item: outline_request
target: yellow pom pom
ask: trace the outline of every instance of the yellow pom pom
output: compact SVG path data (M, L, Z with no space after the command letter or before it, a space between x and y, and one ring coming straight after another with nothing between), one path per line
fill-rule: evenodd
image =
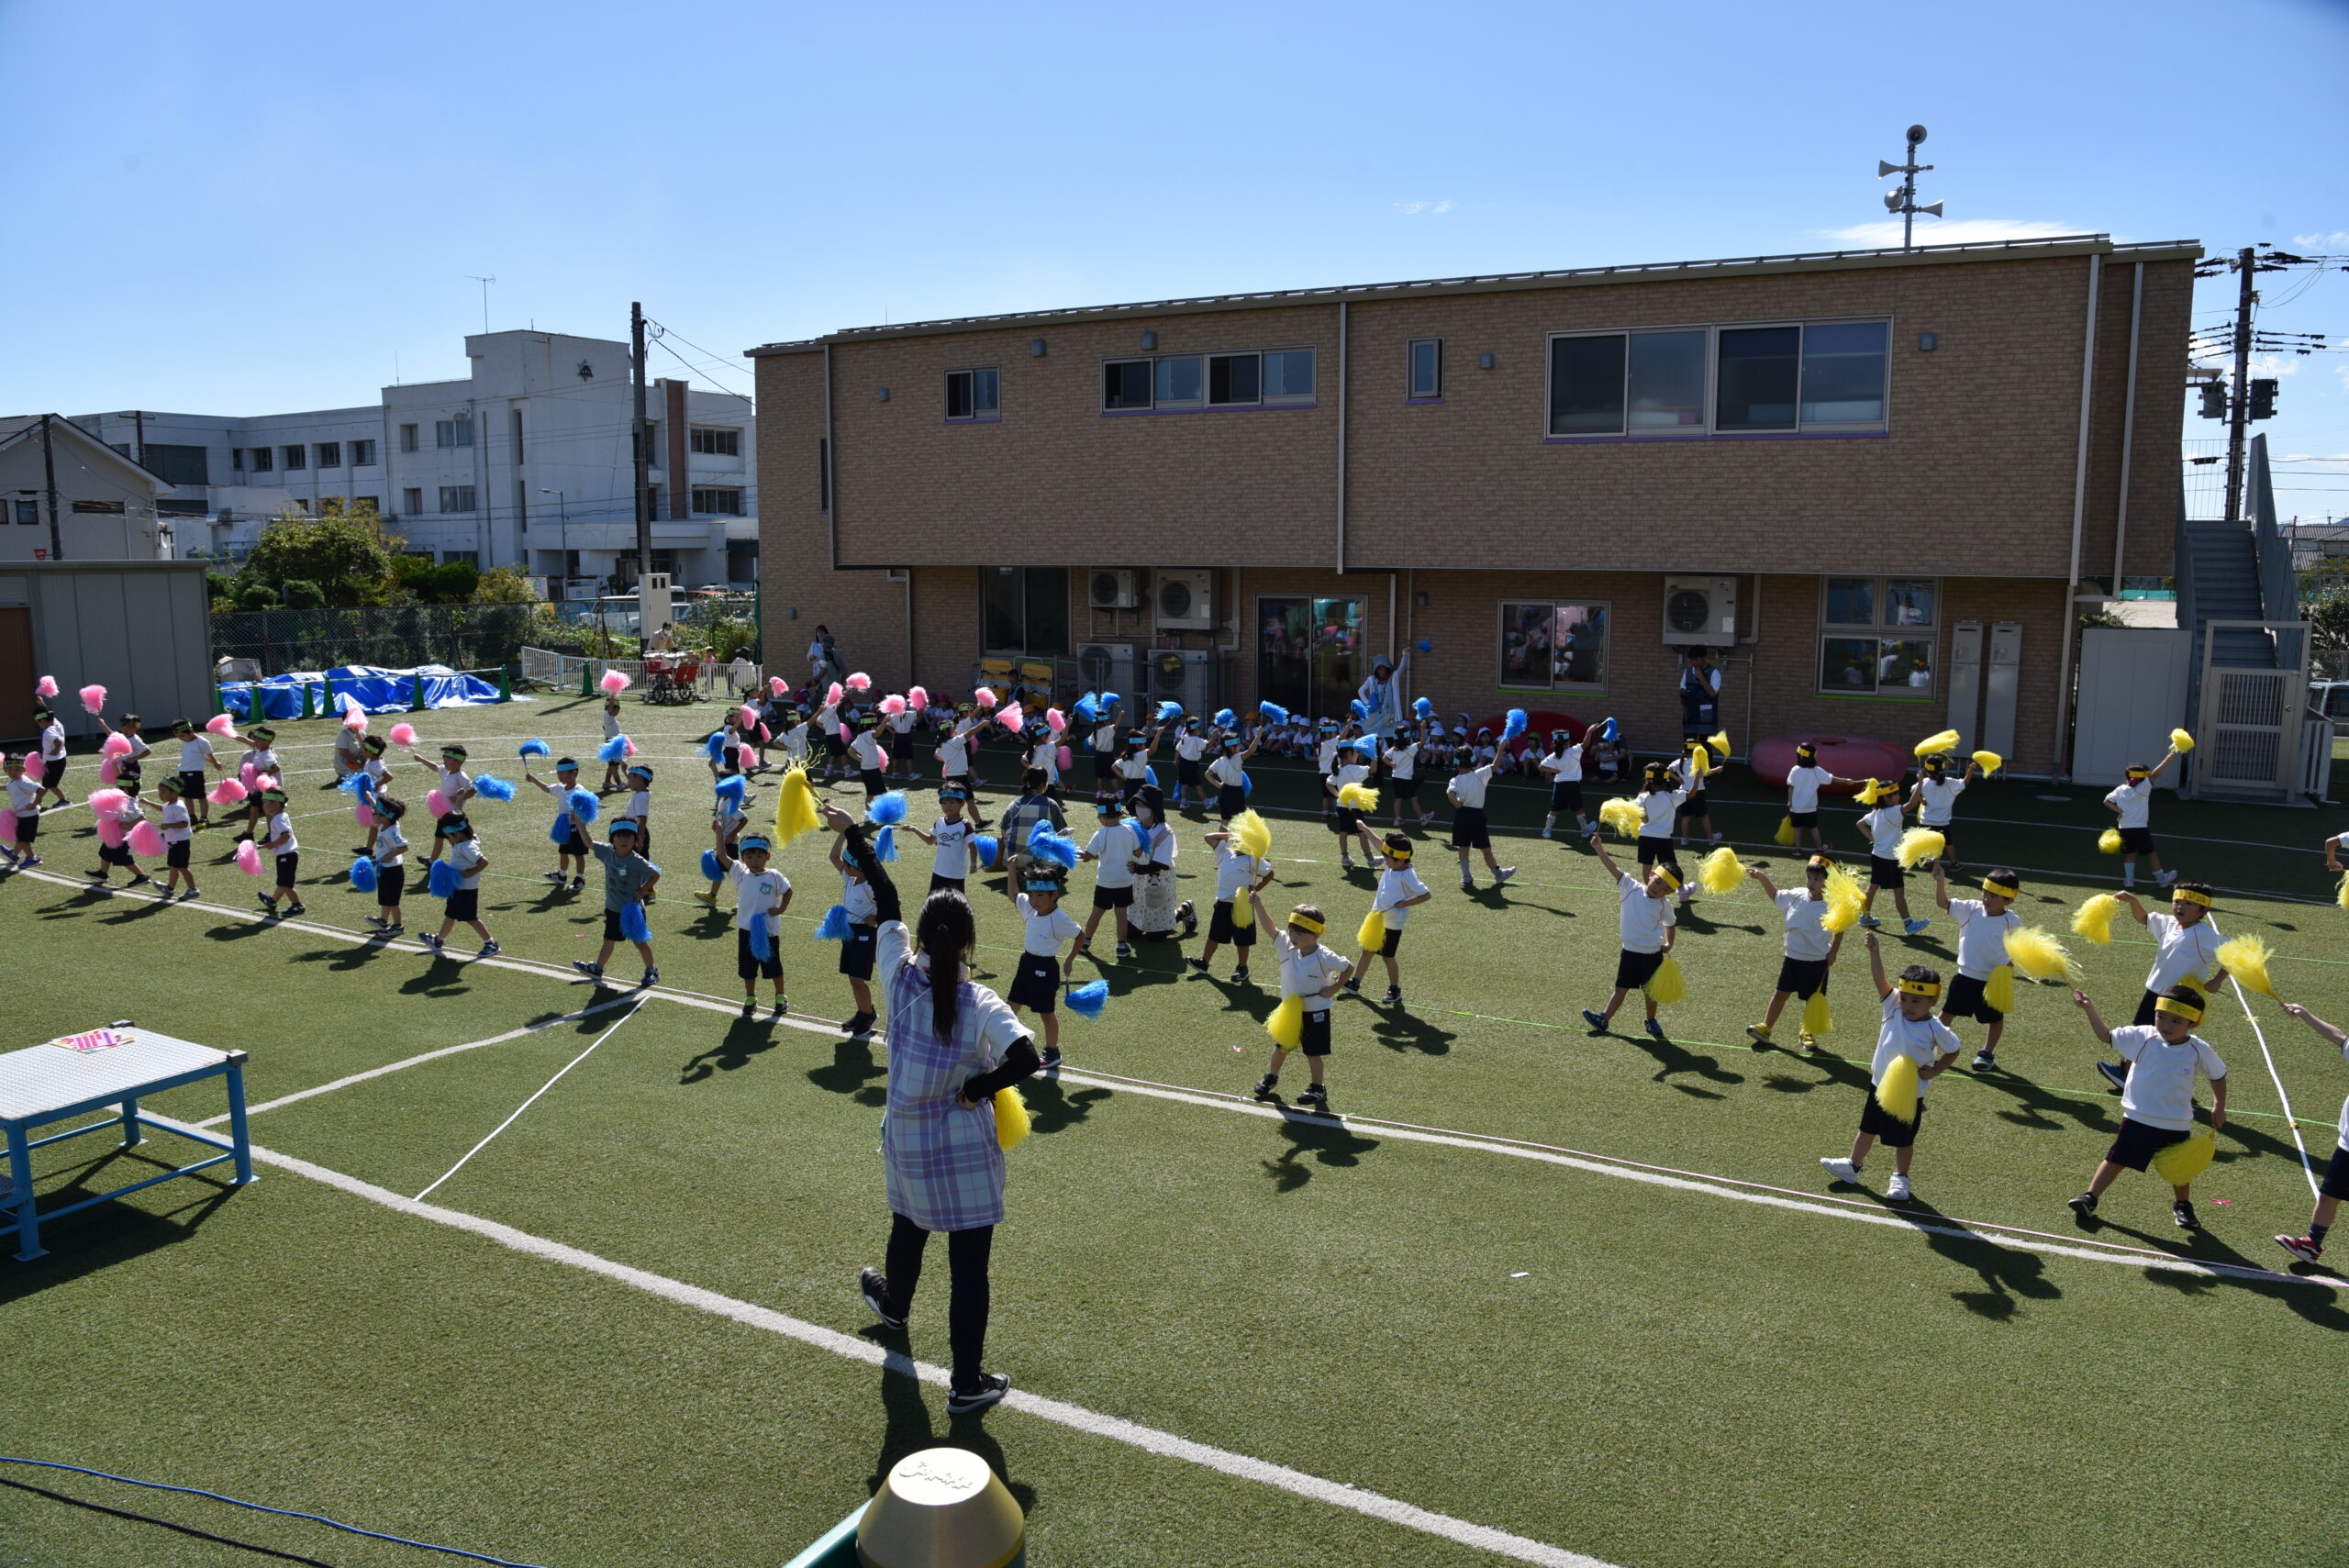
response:
M1270 848L1269 826L1262 817L1252 809L1247 809L1233 820L1230 830L1234 848L1244 856L1260 860L1268 856Z
M1358 783L1351 783L1341 786L1338 794L1339 803L1349 807L1365 812L1375 812L1379 802L1379 792Z
M1898 787L1871 777L1855 794L1854 798L1857 803L1865 806L1872 806L1884 799L1895 796L1898 794Z
M2009 933L2005 944L2009 960L2017 971L2036 981L2076 983L2080 973L2073 958L2050 933L2038 927L2025 927Z
M1244 929L1252 930L1255 924L1255 917L1252 902L1244 897L1235 897L1232 902L1231 922L1235 930Z
M1266 1022L1266 1030L1275 1043L1285 1049L1295 1048L1301 1040L1304 1011L1302 996L1292 995L1285 996Z
M1386 940L1386 924L1382 912L1374 908L1365 917L1359 929L1357 938L1360 948L1365 954L1380 951Z
M1647 997L1660 1006L1673 1006L1685 999L1687 993L1685 978L1675 958L1667 954L1659 968L1643 988Z
M1865 910L1865 894L1852 874L1839 864L1831 866L1828 872L1824 892L1829 907L1822 920L1822 928L1832 935L1853 929Z
M1826 994L1822 987L1805 1001L1801 1023L1801 1032L1815 1035L1831 1032L1833 1025Z
M2003 760L1997 752L1987 750L1978 750L1972 753L1972 761L1986 777L1998 773L2003 767Z
M2182 755L2192 751L2196 743L2194 737L2183 728L2174 728L2170 733L2171 751Z
M2349 872L2344 872L2336 894L2336 903L2344 909L2349 909Z
M2095 945L2102 946L2111 942L2111 924L2122 906L2113 895L2100 894L2089 897L2076 913L2071 923L2072 931Z
M2108 854L2119 854L2123 848L2121 837L2117 828L2108 828L2099 835L2098 845L2099 851Z
M1691 781L1702 781L1713 769L1710 754L1707 748L1700 744L1693 747L1687 754Z
M1725 729L1717 732L1707 740L1706 744L1724 761L1729 758L1731 749L1729 736Z
M1598 811L1602 824L1625 838L1636 838L1645 816L1637 803L1629 797L1616 796L1603 802Z
M1887 1115L1906 1125L1917 1120L1920 1085L1917 1064L1912 1057L1904 1052L1895 1056L1874 1090L1876 1100Z
M1944 834L1926 828L1909 828L1898 841L1896 853L1900 864L1905 868L1912 869L1926 862L1940 859L1946 842Z
M2173 1186L2186 1186L2210 1163L2215 1152L2215 1136L2211 1129L2200 1128L2181 1142L2172 1144L2155 1151L2150 1162L2155 1174Z
M2014 975L2010 965L2001 964L1994 967L1985 984L1984 1000L1990 1008L2003 1014L2012 1013L2015 1004Z
M1783 816L1775 836L1775 841L1782 847L1793 847L1797 841L1797 832L1790 815ZM2344 873L2344 889L2349 889L2349 873ZM2344 893L2344 899L2349 901L2349 893ZM2349 902L2345 902L2343 906L2349 906Z
M1732 850L1725 846L1708 853L1698 863L1698 878L1707 891L1718 895L1726 895L1735 891L1744 877L1744 868Z
M1954 751L1961 742L1959 731L1948 729L1921 740L1914 749L1914 754L1920 758L1932 755Z
M785 774L778 791L775 821L775 835L779 844L787 844L799 836L820 826L821 820L817 809L815 795L803 769L795 768Z
M1008 1086L992 1096L998 1146L1006 1151L1015 1147L1027 1137L1031 1129L1031 1121L1023 1098L1016 1087Z
M2220 945L2215 955L2220 965L2234 979L2246 988L2271 995L2275 995L2267 967L2273 951L2265 940L2255 935L2245 935L2228 940Z

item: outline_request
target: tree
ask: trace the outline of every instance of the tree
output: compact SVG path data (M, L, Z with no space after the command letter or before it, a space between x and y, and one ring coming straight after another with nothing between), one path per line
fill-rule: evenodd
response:
M470 601L477 605L496 604L533 604L539 602L538 596L522 574L510 567L499 566L482 573Z
M281 585L287 608L306 609L322 607L326 602L324 591L317 584L302 579L289 579Z
M290 513L265 526L239 578L241 588L259 584L279 589L293 580L317 584L329 605L343 606L383 603L387 598L392 573L392 547L372 504L362 503L348 511L331 501L319 517Z
M2314 645L2324 649L2349 649L2349 589L2332 588L2305 602L2304 613L2311 624Z

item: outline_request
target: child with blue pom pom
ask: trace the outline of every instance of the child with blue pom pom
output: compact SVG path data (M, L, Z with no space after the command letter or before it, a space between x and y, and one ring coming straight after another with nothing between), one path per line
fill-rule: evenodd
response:
M570 813L574 828L604 868L605 916L602 944L596 961L574 961L573 966L590 980L601 983L610 955L624 936L629 913L640 924L645 895L658 884L661 869L638 852L638 825L626 816L614 819L608 827L608 842L598 842L585 819L575 807ZM629 938L646 964L640 986L657 984L660 975L650 940Z
M748 783L729 753L718 778L712 820L713 853L709 866L718 873L710 877L710 888L692 895L707 906L715 907L718 890L725 876L724 867L735 853L748 820L744 803Z
M404 857L408 846L399 824L407 810L404 803L391 797L379 795L373 802L377 822L370 852L375 868L378 913L365 919L373 933L387 939L403 933L403 903L406 882Z
M478 956L494 957L502 950L479 915L479 881L491 862L479 846L473 826L465 816L453 814L441 819L439 828L450 843L450 862L457 877L457 886L446 901L444 921L438 934L425 933L419 939L427 952L437 957L444 953L446 939L460 922L469 924L484 941Z
M618 696L607 695L605 699L600 721L602 744L598 750L598 756L606 764L605 776L598 789L599 794L615 793L628 788L623 768L626 748L620 719L621 709Z
M648 763L629 763L627 769L627 780L629 792L624 814L635 826L637 852L649 860L651 839L650 814L651 803L651 785L653 781L653 771ZM649 906L654 900L649 895L641 901Z
M1105 912L1114 911L1117 959L1125 960L1134 957L1130 938L1130 911L1134 897L1135 863L1143 849L1136 830L1125 820L1125 808L1120 801L1113 797L1102 799L1097 807L1100 826L1080 852L1079 858L1098 863L1092 911L1082 930L1076 951L1085 951Z
M856 1011L841 1025L843 1032L852 1036L869 1031L877 1020L870 988L877 953L877 936L882 918L878 882L888 886L890 905L897 903L893 884L863 837L863 827L837 808L827 805L821 807L826 823L836 834L829 857L842 879L841 908L849 926L842 939L839 973L849 980Z
M1172 808L1177 811L1191 809L1196 804L1204 804L1204 773L1202 760L1210 740L1200 718L1189 716L1182 720L1174 744L1177 762L1177 777Z
M1024 923L1023 951L1008 1001L1016 1013L1023 1008L1036 1013L1042 1021L1044 1037L1042 1062L1047 1068L1059 1062L1057 1004L1062 983L1074 967L1076 949L1072 945L1063 959L1062 948L1082 937L1082 929L1059 905L1065 887L1065 870L1046 861L1032 867L1022 879L1007 878L1005 886Z
M1420 723L1397 728L1394 744L1385 749L1380 760L1387 774L1394 829L1399 832L1403 828L1404 806L1408 803L1422 829L1433 820L1433 814L1419 806L1419 781L1418 776L1424 740Z
M962 815L969 795L967 788L953 784L941 786L937 796L942 815L928 832L908 823L907 829L936 851L929 891L934 893L947 889L964 891L970 866L971 844L976 830Z
M750 1018L755 1014L757 980L763 975L770 983L773 995L773 1018L781 1018L788 1012L779 940L781 919L792 898L792 885L783 873L769 868L770 840L754 833L740 840L739 859L723 845L717 851L724 876L733 884L738 903L733 923L737 932L738 974L746 987L741 1017Z
M1215 811L1224 828L1245 809L1249 784L1244 763L1263 744L1264 730L1261 726L1256 734L1243 746L1241 735L1227 732L1220 740L1221 753L1207 769L1208 780L1216 787Z
M558 866L554 871L544 873L542 879L560 888L567 882L570 893L582 892L586 863L590 853L588 842L574 824L564 838L557 842ZM556 782L551 785L526 768L524 780L565 805L577 786L578 762L567 755L554 762Z

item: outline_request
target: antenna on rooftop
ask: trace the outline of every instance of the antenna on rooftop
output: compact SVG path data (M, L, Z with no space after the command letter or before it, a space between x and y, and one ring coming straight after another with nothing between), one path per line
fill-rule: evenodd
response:
M498 281L493 276L484 277L477 275L466 274L468 278L482 284L484 317L484 335L489 334L489 287Z
M1898 165L1879 160L1878 179L1901 174L1902 183L1883 195L1887 209L1903 217L1903 250L1913 249L1913 219L1918 213L1937 217L1943 217L1943 202L1919 205L1916 200L1916 174L1933 169L1933 165L1916 162L1917 149L1927 139L1927 128L1920 124L1912 124L1906 132L1906 159Z

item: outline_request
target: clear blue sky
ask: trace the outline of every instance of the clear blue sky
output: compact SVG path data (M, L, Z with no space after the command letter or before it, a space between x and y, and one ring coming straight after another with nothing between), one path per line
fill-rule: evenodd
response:
M0 366L0 413L133 407L252 414L372 401L380 384L462 374L462 335L483 323L477 274L494 274L490 323L623 337L629 300L711 352L697 381L747 389L747 345L885 319L1485 271L1752 254L1881 242L1877 157L1898 158L1906 124L1927 123L1925 195L1949 204L1924 238L2106 230L2123 239L2199 239L2214 250L2261 240L2349 254L2348 6L2334 0L1906 6L1222 4L1180 7L564 4L350 6L0 1L14 202L0 272L11 306ZM2349 513L2349 352L2287 361L2276 450L2304 459L2285 511ZM2349 339L2349 282L2329 272L2263 324ZM2231 297L2222 279L2204 285L2205 317Z

